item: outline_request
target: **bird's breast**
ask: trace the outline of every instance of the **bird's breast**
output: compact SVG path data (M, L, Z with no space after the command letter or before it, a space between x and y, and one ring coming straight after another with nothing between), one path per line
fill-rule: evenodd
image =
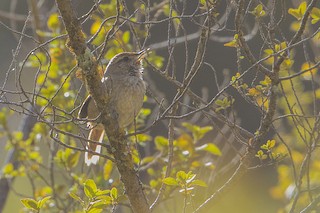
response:
M118 114L118 118L119 126L123 128L126 127L132 123L139 112L143 104L143 101L146 90L146 86L144 81L140 77L135 77L129 76L131 77L124 78L120 80L114 81L112 83L112 101Z

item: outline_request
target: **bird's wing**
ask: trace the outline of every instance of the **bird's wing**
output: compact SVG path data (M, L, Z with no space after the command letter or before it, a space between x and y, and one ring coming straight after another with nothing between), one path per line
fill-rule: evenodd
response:
M80 109L78 114L78 118L82 118L81 119L89 117L88 116L88 109L89 105L92 100L92 97L89 95L85 100L82 105Z

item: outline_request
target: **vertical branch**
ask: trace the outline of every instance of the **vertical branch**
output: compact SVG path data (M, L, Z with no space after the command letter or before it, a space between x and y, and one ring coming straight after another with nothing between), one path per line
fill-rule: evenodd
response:
M28 5L29 3L30 10L32 13L33 18L32 21L34 32L35 36L36 36L38 41L41 43L43 43L43 37L39 35L36 31L42 28L41 25L41 21L39 15L39 8L37 6L37 2L39 1L32 0L28 0Z
M84 36L80 22L76 16L75 12L72 7L70 0L56 0L57 5L62 17L69 36L69 40L67 44L70 49L76 56L78 62L78 66L82 69L83 76L85 77L85 81L88 90L96 103L97 107L101 113L101 122L104 126L112 148L112 153L115 159L116 165L120 174L121 180L125 186L125 190L130 202L133 211L141 213L149 212L149 206L146 198L139 178L134 167L131 153L128 153L124 131L119 129L119 128L114 110L105 107L109 101L104 84L101 83L99 74L97 61L86 44Z
M10 186L13 182L15 178L8 178L4 177L0 172L0 178L1 176L0 183L0 212L2 212L6 202L10 190ZM29 135L31 132L37 120L34 116L30 115L26 115L22 120L22 121L21 125L19 129L23 134L23 140L24 140L28 139ZM20 163L15 158L17 150L14 148L8 152L5 162L5 165L9 163L13 164L15 168L19 167Z

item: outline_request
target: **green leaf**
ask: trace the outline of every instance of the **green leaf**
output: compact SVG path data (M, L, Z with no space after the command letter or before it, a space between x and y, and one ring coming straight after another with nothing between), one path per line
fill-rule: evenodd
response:
M316 24L319 20L320 22L320 9L318 8L313 8L311 11L310 15L312 18L311 23L314 24Z
M23 132L19 131L15 131L13 134L13 137L18 141L24 140L23 139Z
M48 197L45 197L38 201L38 208L41 209L46 202L52 197L50 196L46 196Z
M298 8L294 9L293 8L289 8L288 13L295 17L297 20L301 20L304 15L306 11L307 5L306 1L305 1L301 3Z
M39 210L37 201L33 199L29 198L24 198L26 199L22 199L20 200L24 206L30 209L36 210L37 211Z
M47 24L48 28L52 30L53 31L58 28L60 23L59 18L57 13L52 13L54 14L51 14L47 22Z
M211 126L207 126L203 127L200 127L199 129L194 136L196 141L197 141L203 138L206 134L207 133L213 129L213 127Z
M0 125L5 125L7 122L7 117L8 113L7 112L7 108L2 108L0 112Z
M239 45L238 40L238 36L239 38L238 34L235 34L234 37L235 38L231 41L224 44L224 46L229 47L238 47Z
M162 136L156 136L155 139L155 144L158 150L162 150L167 147L168 147L169 141L168 143L168 139Z
M193 180L190 185L191 186L196 186L207 187L207 185L204 181L196 179L197 180Z
M67 166L68 168L72 168L74 167L78 164L80 156L80 152L75 152L71 154L70 154L67 159Z
M125 44L129 43L130 39L130 32L129 31L125 31L122 36L122 40Z
M196 151L206 151L214 155L220 156L222 155L221 151L215 144L209 143L207 144L205 144L199 147L196 147Z
M112 161L110 161L108 160L105 164L103 168L103 174L104 180L108 180L110 177L110 175L113 169L113 165Z
M179 181L181 181L185 182L187 179L187 174L183 171L178 171L176 175L176 179Z
M268 139L267 144L269 148L270 149L274 147L276 142L274 141L276 140L269 140Z
M109 196L105 196L105 199L101 199L96 201L92 203L90 204L92 204L92 208L100 209L104 209L108 207L112 202L112 198Z
M95 183L92 179L89 179L85 181L84 186L84 191L86 195L88 198L92 198L94 197L96 192L97 192L97 187Z
M110 191L110 195L113 200L117 200L118 196L118 192L117 188L113 187Z
M71 197L75 200L81 203L82 205L84 202L78 195L73 192L70 192L68 193L70 197Z
M167 185L176 186L178 185L178 183L175 179L171 177L168 177L164 179L163 180L162 182Z
M263 5L262 4L258 4L260 5L257 5L251 13L255 16L259 18L260 17L262 17L266 15L266 13L263 9Z
M257 157L261 160L265 160L267 157L266 153L265 155L264 152L261 150L259 150L255 156Z
M190 123L185 122L181 124L183 125L181 126L183 126L188 129L188 130L192 132L193 138L195 141L196 142L204 137L206 133L207 133L213 129L213 127L211 126L200 127L200 126L190 124Z
M100 213L104 210L103 209L95 208L91 208L87 211L85 212L88 213Z
M7 163L9 164L6 164L2 170L5 175L9 175L14 171L14 167L12 163Z
M110 192L110 190L99 190L96 192L96 196L100 196L109 194Z

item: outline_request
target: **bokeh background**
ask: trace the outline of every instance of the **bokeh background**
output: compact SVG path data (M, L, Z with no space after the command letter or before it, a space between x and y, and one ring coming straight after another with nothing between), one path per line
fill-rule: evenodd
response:
M231 189L227 196L220 200L218 205L211 212L276 212L282 203L273 199L270 194L270 188L277 183L277 174L275 168L271 167L253 170L245 175L239 183ZM17 31L21 31L26 17L31 8L30 7L32 0L28 1L20 0L0 0L0 20L2 24L0 26L0 85L2 85L8 68L12 62L12 53L18 43L19 36L6 28L3 24L12 28ZM210 40L205 60L213 64L218 74L219 81L222 82L227 73L234 75L237 69L236 62L236 51L232 48L225 48L223 42L211 41ZM240 98L236 102L234 108L242 126L253 133L259 125L259 113L255 108ZM193 80L192 87L197 94L201 95L204 87L210 97L217 92L212 72L205 69ZM174 95L175 89L164 80L158 77L155 73L150 72L146 74L155 88L162 94L169 99ZM36 1L37 5L41 7L39 16L45 30L47 20L50 14L57 11L53 1L44 0ZM164 23L153 29L146 46L152 45L158 42L166 40L167 25ZM22 205L20 202L20 196L11 192L3 213L18 212ZM31 194L31 189L25 177L19 177L14 182L13 187L19 194L26 195ZM73 3L79 16L87 12L92 5L92 1L84 0L74 0ZM178 66L182 66L185 61L184 54L185 50L183 46L178 45L173 57ZM17 64L30 50L34 45L29 39L24 39L18 59ZM10 128L13 130L18 129L22 119L22 115L16 114L10 121ZM4 165L6 156L8 152L5 148L5 142L3 139L0 143L0 165ZM27 87L32 88L33 78L27 77L35 72L31 69L23 74L26 74L23 78ZM248 42L254 51L259 52L261 47L259 45L260 41L257 37ZM194 52L197 45L197 40L189 41L190 45L190 61L194 56ZM168 54L168 49L165 48L156 50L157 54L162 56L167 60ZM197 32L197 26L191 23L189 23L186 30L190 33ZM155 135L164 132L162 126L160 124L150 132ZM8 81L8 85L12 84L12 89L14 89L14 71L12 71ZM228 37L233 37L233 32L228 33L223 32L215 36ZM35 36L29 23L25 33ZM229 95L233 95L237 100L237 92L231 90ZM295 5L300 1L287 1L291 5ZM192 11L192 2L187 10ZM288 25L292 20L288 17L287 21ZM292 35L292 32L287 31L288 35ZM194 6L198 2L194 0ZM127 1L128 5L133 2ZM177 70L184 68L176 67ZM224 7L223 2L220 7ZM219 179L224 180L224 176ZM226 177L231 174L225 174Z

